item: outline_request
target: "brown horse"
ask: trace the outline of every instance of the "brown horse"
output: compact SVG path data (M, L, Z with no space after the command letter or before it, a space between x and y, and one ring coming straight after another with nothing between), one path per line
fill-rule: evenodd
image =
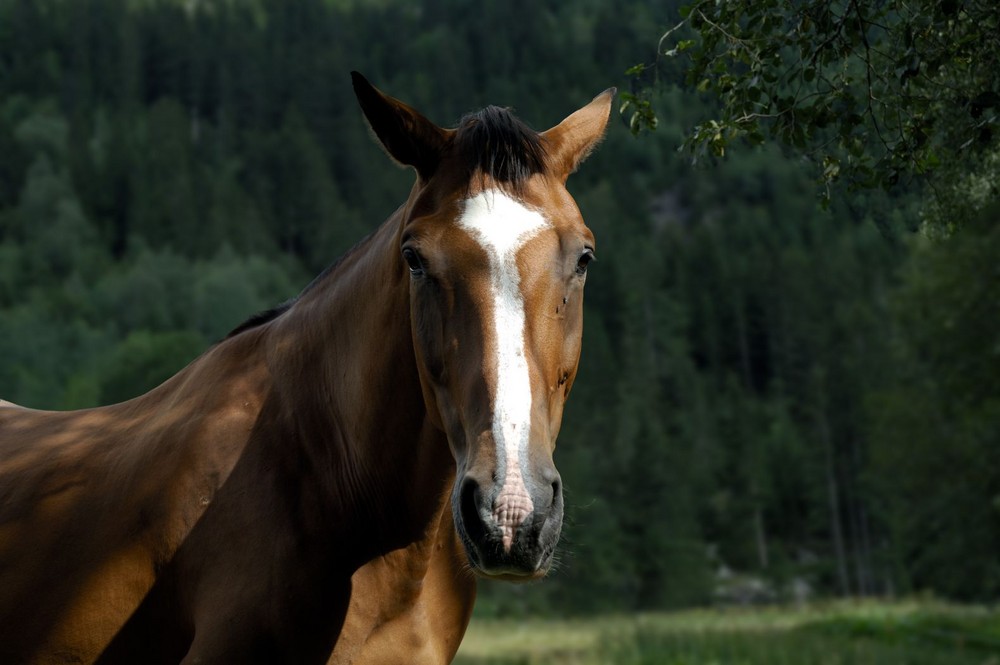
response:
M453 657L471 614L477 575L510 580L538 579L548 571L561 527L564 502L552 452L580 355L583 285L595 243L564 183L605 132L614 91L608 91L547 132L535 133L505 110L493 107L466 117L456 129L442 129L354 74L354 91L375 134L392 158L417 170L410 197L383 225L309 285L296 300L249 320L161 386L129 402L78 412L42 412L0 403L0 663L265 663L446 662Z

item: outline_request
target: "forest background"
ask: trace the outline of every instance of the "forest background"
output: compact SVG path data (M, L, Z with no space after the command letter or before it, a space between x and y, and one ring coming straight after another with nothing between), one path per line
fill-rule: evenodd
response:
M683 86L683 71L667 65L648 97L660 116L657 130L635 138L616 114L607 139L569 183L600 246L587 288L583 362L556 453L567 491L567 521L559 569L543 583L525 586L482 584L479 612L579 614L837 596L902 595L925 591L962 601L991 601L1000 594L1000 234L987 209L997 187L974 165L946 182L968 219L953 233L927 233L927 216L952 214L929 198L926 178L893 183L887 190L837 188L823 206L812 167L800 156L771 145L745 147L695 164L678 147L689 130L717 110L716 100ZM627 68L648 59L682 3L629 0L446 0L148 1L136 0L0 0L0 397L36 408L73 409L125 400L156 386L253 313L293 296L319 271L385 219L406 196L413 175L393 167L368 135L349 84L352 69L445 126L486 104L509 105L538 130L547 128L609 86L632 90Z

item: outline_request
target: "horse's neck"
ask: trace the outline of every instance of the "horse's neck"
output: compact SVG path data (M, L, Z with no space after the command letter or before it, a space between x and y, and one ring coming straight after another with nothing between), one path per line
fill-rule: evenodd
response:
M453 481L454 465L444 434L429 424L414 357L409 318L408 278L398 259L398 215L394 216L306 292L269 333L269 358L284 419L295 423L301 444L317 465L332 464L338 500L361 511L375 510L374 518L395 521L390 530L407 532L410 539L429 531L441 510L441 495Z

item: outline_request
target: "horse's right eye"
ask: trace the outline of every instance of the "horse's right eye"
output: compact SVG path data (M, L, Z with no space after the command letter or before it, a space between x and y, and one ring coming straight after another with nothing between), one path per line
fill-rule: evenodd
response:
M412 276L421 276L426 272L421 258L417 252L412 247L407 247L402 250L402 255L407 264Z

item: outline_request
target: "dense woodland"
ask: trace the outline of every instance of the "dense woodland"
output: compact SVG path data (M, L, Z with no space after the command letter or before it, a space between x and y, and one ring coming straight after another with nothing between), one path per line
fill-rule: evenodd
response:
M600 246L587 288L584 359L555 455L567 490L567 520L559 569L543 584L482 586L480 611L592 612L831 595L905 594L926 591L962 600L995 600L1000 593L1000 228L995 222L996 184L977 180L976 170L951 181L954 198L981 203L962 230L945 239L920 232L930 204L926 186L912 181L885 192L834 190L824 210L810 165L772 146L748 147L696 165L677 149L684 132L712 111L712 101L669 81L654 92L660 127L635 139L623 120L569 184ZM157 385L253 313L292 297L317 273L382 221L406 197L413 175L392 166L370 138L350 90L350 69L446 126L487 103L510 105L532 126L544 130L612 84L628 88L627 68L647 58L680 3L631 0L439 0L418 4L401 0L200 1L0 0L0 397L37 408L74 409L124 400Z

